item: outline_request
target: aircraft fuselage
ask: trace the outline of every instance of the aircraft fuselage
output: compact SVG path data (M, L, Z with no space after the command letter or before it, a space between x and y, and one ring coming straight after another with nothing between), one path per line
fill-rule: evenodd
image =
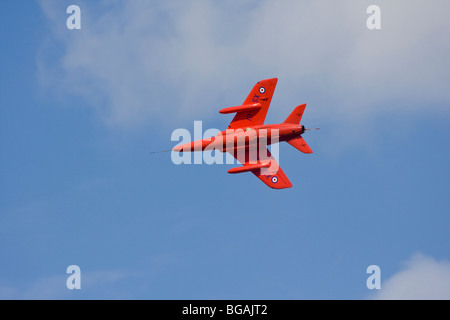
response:
M216 149L223 152L228 151L228 152L243 148L247 149L256 144L257 145L262 144L266 146L279 142L289 140L295 137L300 136L306 131L304 125L284 124L250 126L246 128L232 129L228 129L220 132L214 137L194 141L175 147L173 151L182 152L188 152L210 150Z

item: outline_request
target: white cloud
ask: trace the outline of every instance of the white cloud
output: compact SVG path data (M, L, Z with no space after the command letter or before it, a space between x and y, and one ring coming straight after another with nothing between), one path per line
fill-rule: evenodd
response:
M47 276L25 284L20 287L13 287L0 285L0 299L64 299L81 298L78 294L97 295L106 298L119 298L128 294L119 290L111 290L111 288L115 288L120 281L131 276L135 276L135 273L126 272L121 270L114 270L92 271L84 272L82 269L81 276L81 289L77 289L69 290L66 285L66 281L70 274L63 273L59 275Z
M376 299L391 300L418 300L433 299L446 300L450 299L450 262L446 261L436 261L435 259L419 254L413 257L405 264L405 268L384 281L382 279L382 287L375 296Z
M314 114L327 115L341 121L353 120L380 112L400 111L415 108L445 110L450 102L448 87L450 80L450 43L446 40L450 22L446 15L450 7L450 3L397 0L381 2L382 30L371 31L366 28L366 9L370 2L349 0L336 2L324 1L234 1L225 3L206 1L122 1L98 2L79 1L82 12L82 31L70 31L65 28L65 7L60 1L41 0L41 6L49 22L52 35L39 55L41 81L59 92L76 94L85 98L107 124L120 127L128 127L150 122L166 121L187 116L193 118L215 116L220 108L241 103L250 89L257 80L277 76L280 80L275 99L284 115L298 103L316 101ZM48 42L56 41L62 45L63 51L55 60Z

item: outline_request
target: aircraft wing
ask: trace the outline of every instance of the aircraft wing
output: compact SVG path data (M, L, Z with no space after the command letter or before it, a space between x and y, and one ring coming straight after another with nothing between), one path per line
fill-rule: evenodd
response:
M260 107L249 110L237 112L235 116L232 121L228 127L228 129L232 129L245 128L251 126L260 125L264 124L265 118L267 114L277 82L278 78L273 78L260 81L254 86L245 100L242 106L246 106L259 104Z
M245 159L240 159L234 154L230 152L237 160L243 164L243 167L234 168L227 171L230 173L238 173L243 172L250 171L258 178L264 183L271 188L278 189L291 188L292 184L287 177L268 149L266 147L266 153L261 156L259 154L252 158L257 160L252 162L251 163L248 149L245 153Z

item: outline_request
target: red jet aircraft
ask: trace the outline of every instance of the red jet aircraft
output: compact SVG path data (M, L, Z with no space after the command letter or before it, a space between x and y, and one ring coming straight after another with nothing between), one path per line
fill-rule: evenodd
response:
M255 85L242 105L219 110L223 114L236 113L227 130L221 132L215 137L191 142L174 147L171 151L180 152L215 150L231 153L243 166L231 169L227 171L232 174L250 171L269 187L276 189L282 189L292 187L291 183L266 146L281 141L285 141L303 153L314 153L301 136L307 129L300 123L306 104L298 105L282 124L263 125L277 82L277 78L260 81Z

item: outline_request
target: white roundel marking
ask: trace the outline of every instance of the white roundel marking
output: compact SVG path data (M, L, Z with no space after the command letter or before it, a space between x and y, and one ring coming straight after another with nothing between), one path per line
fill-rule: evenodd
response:
M278 178L274 176L274 178L273 176L271 180L273 183L277 183L278 182Z
M266 90L264 87L260 87L259 90L260 93L263 94L267 91Z

